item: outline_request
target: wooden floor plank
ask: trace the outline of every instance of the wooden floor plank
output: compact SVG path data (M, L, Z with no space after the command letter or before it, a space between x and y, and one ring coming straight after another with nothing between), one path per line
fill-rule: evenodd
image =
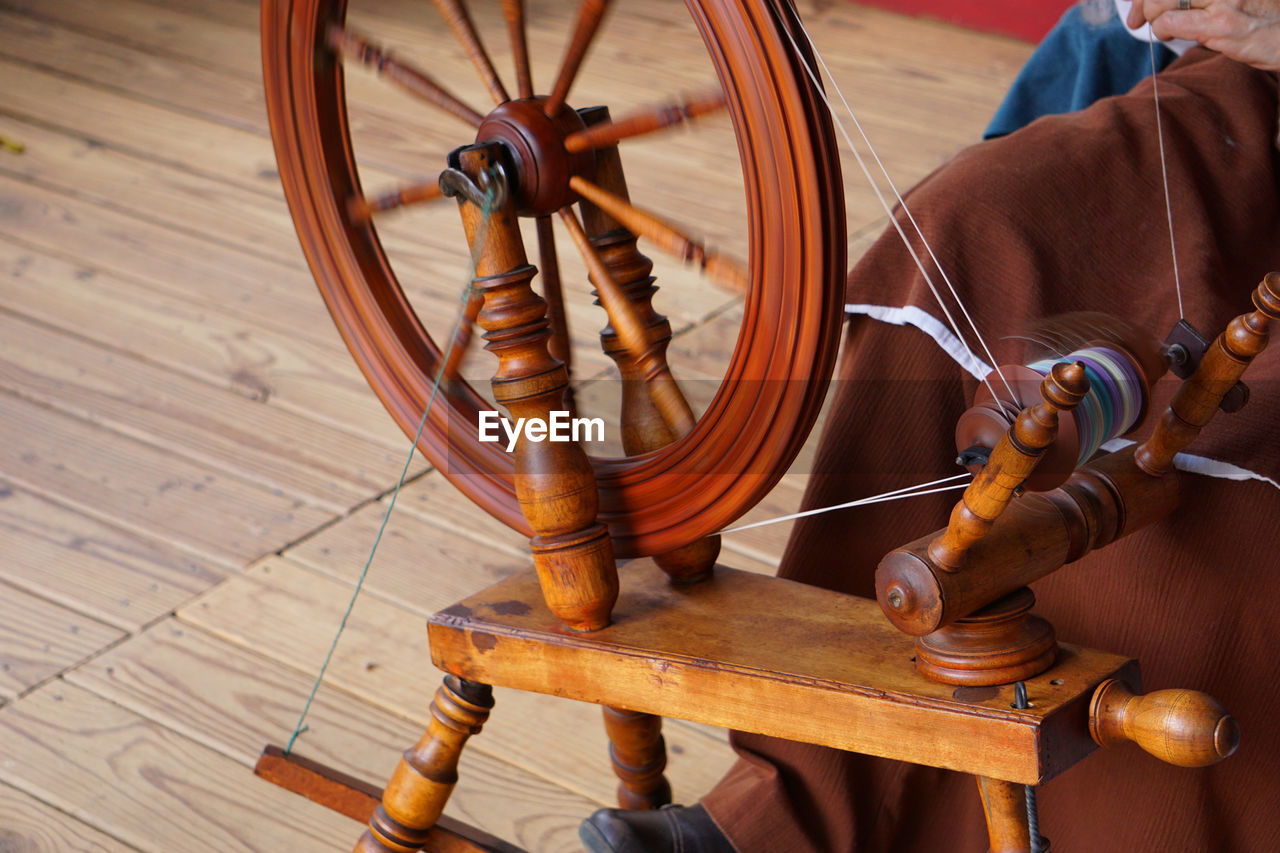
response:
M265 405L228 390L223 390L12 316L0 312L0 385L22 396L158 446L340 514L386 489L399 473L402 460L355 437L276 406Z
M43 251L0 238L0 306L113 349L122 350L175 371L297 413L369 441L395 456L407 450L408 441L382 408L340 342L331 322L326 320L327 345L320 345L210 306L194 304L179 294L166 294L96 268L51 257ZM371 472L359 458L352 459L353 470Z
M437 470L406 483L397 498L394 512L415 516L436 527L442 527L521 561L527 560L530 554L528 539L477 508ZM309 561L298 549L290 555L302 562Z
M0 445L0 475L30 490L117 525L174 543L232 569L289 544L332 518L329 513L147 445L0 392L0 433L15 438Z
M122 638L123 632L0 582L0 701L10 700Z
M311 676L222 641L192 626L169 620L67 675L68 680L251 767L266 742L285 744L311 687ZM446 813L530 850L577 851L576 826L598 804L474 749L463 752L459 783L451 797ZM308 729L296 742L297 753L378 785L384 784L402 751L420 737L422 726L326 686L319 692L307 718Z
M405 513L393 512L388 520L364 588L426 616L529 565L530 560L527 543L522 551L493 548L439 525ZM386 511L385 503L368 505L284 552L287 558L341 580L353 584L367 560Z
M230 581L179 612L179 618L227 640L304 671L317 671L350 597L350 586L275 558ZM544 778L553 779L602 805L612 803L617 781L608 767L607 744L598 708L534 694L497 689L495 711L482 734L467 746L509 761ZM367 595L360 596L326 676L328 682L401 716L423 723L429 693L438 682L428 662L424 620L420 614ZM734 760L726 745L703 732L671 722L665 729L671 759L667 773L680 799L691 800L708 791Z
M47 251L139 282L202 306L218 307L301 338L318 341L337 351L323 303L315 298L313 281L302 269L256 258L222 245L9 178L1 179L0 233Z
M0 580L131 633L225 578L224 570L171 546L107 524L14 487L0 479Z
M58 853L62 851L75 851L79 853L129 853L137 850L68 815L55 809L27 794L6 785L0 784L0 850L9 853Z
M253 776L243 765L73 685L55 682L0 710L0 779L146 852L169 853L191 841L201 850L276 853L283 850L348 851L352 821Z

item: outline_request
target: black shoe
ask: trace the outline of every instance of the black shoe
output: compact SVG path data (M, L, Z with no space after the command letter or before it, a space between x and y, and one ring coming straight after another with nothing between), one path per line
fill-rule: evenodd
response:
M579 826L579 837L590 853L736 853L732 846L701 805L689 806L668 806L650 811L611 809L599 809Z

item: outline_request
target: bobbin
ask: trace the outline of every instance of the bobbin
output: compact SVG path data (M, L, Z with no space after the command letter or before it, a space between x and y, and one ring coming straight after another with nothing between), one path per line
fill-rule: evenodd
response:
M974 448L992 448L1009 427L1017 413L1028 403L1038 399L1040 383L1053 364L1076 362L1084 363L1091 387L1090 392L1070 416L1059 418L1058 437L1023 485L1027 490L1041 492L1057 488L1106 441L1137 430L1145 417L1152 380L1140 361L1127 349L1109 341L1096 341L1082 347L1064 357L1040 360L1027 365L1003 365L997 369L1015 396L1011 401L1006 393L997 400L987 384L979 387L972 406L960 416L955 431L956 447L963 457ZM981 463L965 465L974 474L981 467Z

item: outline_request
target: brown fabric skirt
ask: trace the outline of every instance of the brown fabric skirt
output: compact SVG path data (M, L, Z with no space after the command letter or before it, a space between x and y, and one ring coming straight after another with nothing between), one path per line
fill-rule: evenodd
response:
M1040 789L1041 828L1056 852L1280 850L1280 727L1276 724L1280 635L1280 488L1259 481L1237 482L1186 475L1183 504L1174 517L1036 583L1039 608L1063 640L1138 657L1147 690L1188 686L1217 696L1239 719L1244 738L1238 754L1211 769L1188 770L1164 765L1130 745L1100 751ZM1074 310L1110 311L1162 338L1178 318L1172 273L1150 83L1073 115L1042 119L1015 135L974 146L912 191L907 202L1002 362L1024 355L1008 336L1045 317ZM1267 270L1280 269L1280 195L1277 191L1276 78L1197 48L1159 77L1186 317L1207 334L1216 335L1230 318L1250 308L1249 293ZM741 853L761 851L985 851L986 837L976 784L959 774L739 733L732 738L741 760L703 803ZM824 506L955 473L952 429L977 384L921 331L854 316L849 323L835 395L806 499L808 507ZM943 525L955 493L820 515L797 523L779 574L858 595L873 596L873 571L884 552ZM1280 352L1280 345L1260 357L1248 374L1253 400L1242 413L1219 416L1188 451L1280 478ZM850 274L848 302L938 309L896 234L887 232Z

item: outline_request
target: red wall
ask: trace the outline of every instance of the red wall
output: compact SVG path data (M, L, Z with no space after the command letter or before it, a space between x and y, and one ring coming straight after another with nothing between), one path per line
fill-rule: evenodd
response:
M855 0L860 3L906 14L927 16L974 29L1013 36L1037 43L1069 6L1073 4L1073 0Z

